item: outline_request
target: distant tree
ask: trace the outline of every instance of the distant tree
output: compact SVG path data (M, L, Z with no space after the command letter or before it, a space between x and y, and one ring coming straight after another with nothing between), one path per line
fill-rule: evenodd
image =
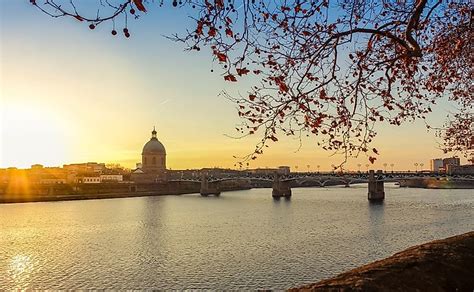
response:
M472 112L467 112L461 111L461 112L454 114L454 119L448 120L444 126L444 128L438 129L438 135L444 140L442 147L445 153L452 152L457 152L464 153L465 156L471 164L474 164L474 157L473 153L474 147L474 136L473 132L474 126L474 118Z
M463 151L468 158L473 156L474 54L473 44L474 6L473 1L413 0L275 0L173 0L171 5L181 7L194 19L195 25L186 32L178 33L170 38L185 44L187 50L200 50L205 47L210 49L214 58L222 67L222 76L226 81L236 82L248 75L254 75L258 81L245 96L235 97L223 92L224 96L235 102L243 122L237 129L242 136L258 133L262 138L248 159L255 159L271 141L278 141L279 135L314 135L319 137L318 145L326 150L345 153L345 157L366 153L371 163L375 161L378 150L369 146L376 135L374 125L381 122L399 126L404 122L425 118L436 102L445 97L459 108L460 113L454 113L445 128L439 129L439 135L445 139L444 151ZM106 22L113 23L112 34L116 35L115 24L123 18L123 34L128 37L127 19L146 12L155 2L136 0L98 0L99 11L91 17L81 14L74 4L74 0L29 0L32 4L53 17L70 16L87 23L91 29Z

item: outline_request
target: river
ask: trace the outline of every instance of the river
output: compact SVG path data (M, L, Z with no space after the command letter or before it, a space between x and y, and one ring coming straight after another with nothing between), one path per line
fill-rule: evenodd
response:
M220 197L202 197L196 194L190 195L13 204L0 205L0 289L90 289L99 288L122 289L272 289L283 289L313 282L390 255L413 245L474 230L474 190L436 190L399 188L389 183L386 187L386 198L384 204L370 204L367 200L367 185L357 185L346 188L294 188L291 200L274 201L271 197L271 189L256 189L222 193Z

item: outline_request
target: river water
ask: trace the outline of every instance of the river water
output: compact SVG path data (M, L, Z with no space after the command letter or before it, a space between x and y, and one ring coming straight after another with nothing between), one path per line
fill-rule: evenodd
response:
M369 262L386 257L409 246L474 230L474 190L433 190L400 188L389 184L386 188L386 198L384 204L368 204L366 185L356 185L349 188L294 188L292 200L272 201L270 189L257 189L223 193L219 198L190 195L0 205L0 289L28 288L37 289L87 289L100 288L123 289L248 289L267 288L282 289L320 280Z

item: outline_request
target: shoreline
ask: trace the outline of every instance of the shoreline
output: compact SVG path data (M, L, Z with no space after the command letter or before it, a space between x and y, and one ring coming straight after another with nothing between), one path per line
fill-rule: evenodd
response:
M373 262L340 274L334 277L298 287L289 289L288 291L474 291L474 230L467 233L414 246L404 250L384 259Z
M0 204L30 203L39 202L73 201L80 200L114 199L119 198L149 197L158 196L168 196L190 194L200 194L199 188L195 186L184 186L180 185L163 187L163 185L159 185L155 186L151 185L143 188L141 191L123 191L124 189L109 190L105 189L94 189L80 193L75 192L69 193L54 192L51 194L31 194L27 195L15 194L6 195L0 193ZM463 187L458 188L451 185L433 185L419 184L420 180L416 180L409 184L404 183L399 186L403 188L444 189L474 189L474 183L467 188ZM227 186L220 191L222 192L244 190L256 188L271 188L271 186L265 186L234 185ZM306 187L321 188L320 186L292 186L292 188L304 188Z
M175 196L187 194L192 194L196 192L189 192L162 194L156 192L130 193L113 193L91 194L69 195L44 196L26 197L8 197L4 198L0 197L0 204L32 203L41 202L54 202L67 201L90 200L112 199L123 198L148 197L161 196L169 196L173 195Z

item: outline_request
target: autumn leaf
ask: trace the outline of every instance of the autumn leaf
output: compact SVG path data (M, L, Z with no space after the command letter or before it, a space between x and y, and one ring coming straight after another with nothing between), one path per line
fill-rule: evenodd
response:
M139 11L146 12L146 8L144 6L142 2L144 1L142 0L133 0L133 1L135 5Z
M377 149L375 148L372 149L372 150L374 153L378 155L379 154Z
M250 71L248 69L244 68L237 68L236 70L239 76L245 75L249 73Z
M371 156L370 155L369 160L373 165L374 163L377 158Z
M250 94L249 97L250 100L253 101L255 100L256 96L257 95Z
M238 81L237 80L234 75L230 74L229 74L225 76L224 75L224 80L234 82Z
M283 82L279 82L279 90L283 92L288 92L289 89L288 89L287 85Z
M326 99L327 97L326 93L324 89L321 89L320 94L320 99Z
M203 33L203 23L202 21L198 21L198 24L196 30L196 34L198 35L202 35Z
M223 0L215 0L215 3L216 7L221 8L225 7L224 6Z
M217 52L216 55L219 61L222 62L226 62L227 58L227 56L223 53L221 53Z
M230 28L226 28L226 30L225 31L227 36L232 37L233 37L233 33L231 29Z
M208 35L213 37L216 36L217 32L217 31L214 27L210 27L209 30Z

